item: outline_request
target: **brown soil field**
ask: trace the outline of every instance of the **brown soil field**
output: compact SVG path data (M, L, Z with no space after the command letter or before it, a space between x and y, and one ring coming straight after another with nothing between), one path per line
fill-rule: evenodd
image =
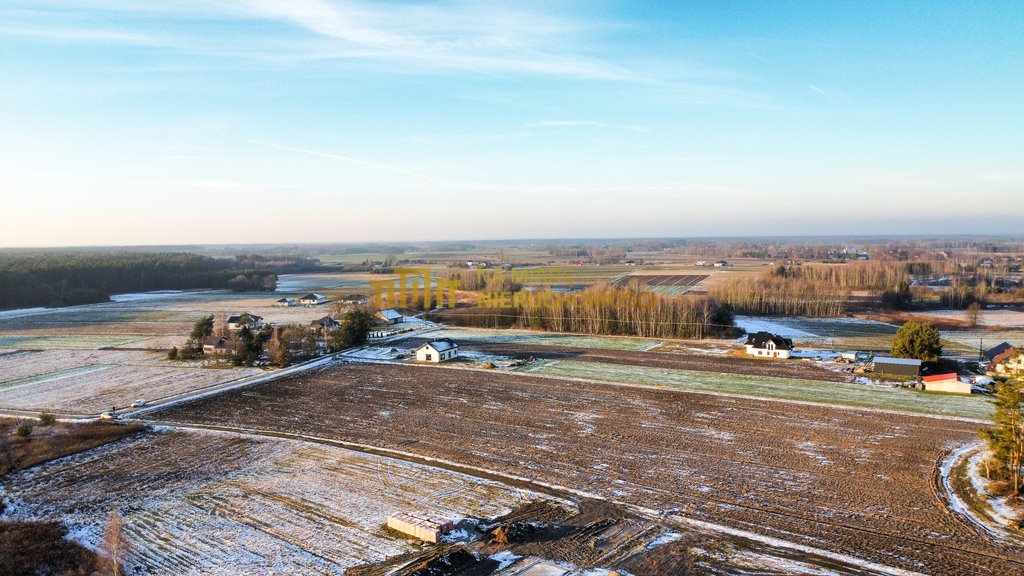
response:
M936 466L951 447L975 441L977 424L960 421L654 389L595 384L513 374L412 366L351 364L242 388L154 413L154 419L313 435L415 453L580 491L687 525L702 521L732 530L737 529L909 571L937 574L1024 573L1024 547L989 539L947 509L936 494Z
M674 352L606 350L575 348L549 345L527 344L497 344L473 341L462 341L460 345L490 353L510 356L516 358L563 359L610 364L640 366L738 374L842 382L853 382L854 375L821 367L806 361L785 361L760 359L713 354L701 354Z

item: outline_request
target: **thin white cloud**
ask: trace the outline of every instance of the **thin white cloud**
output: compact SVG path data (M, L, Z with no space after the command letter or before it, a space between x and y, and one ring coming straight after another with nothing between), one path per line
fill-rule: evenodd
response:
M823 89L812 83L809 83L808 86L809 89L821 95L827 95L827 92Z
M989 172L979 175L979 179L990 182L1008 183L1017 184L1024 184L1024 172Z
M638 132L647 132L651 131L647 127L629 124L618 124L594 120L544 120L529 123L528 125L532 127L590 127L606 129L620 129Z
M432 179L428 176L424 175L399 167L367 161L347 156L316 151L300 148L282 145L251 139L249 142L267 147L280 149L310 155L328 158L365 166L424 179Z

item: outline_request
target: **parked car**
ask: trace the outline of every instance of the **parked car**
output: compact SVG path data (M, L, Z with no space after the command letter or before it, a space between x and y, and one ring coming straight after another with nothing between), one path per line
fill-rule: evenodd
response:
M118 419L118 417L115 413L111 412L105 412L100 415L100 419L103 420L114 420Z
M131 404L132 407L142 407L146 405L147 404L146 400L142 399L138 399Z

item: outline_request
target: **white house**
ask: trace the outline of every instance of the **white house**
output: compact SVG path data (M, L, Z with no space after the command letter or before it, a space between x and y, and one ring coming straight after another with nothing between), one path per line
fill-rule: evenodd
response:
M316 306L327 302L327 298L322 295L314 293L310 293L302 297L298 300L299 304L305 306Z
M395 324L401 322L403 318L402 314L393 309L389 308L390 309L381 310L376 313L375 316L378 320L385 324Z
M455 343L448 339L442 339L429 342L423 344L415 350L416 362L428 362L437 363L457 358L459 346Z
M244 327L248 327L250 331L255 332L259 331L264 325L264 321L262 317L246 313L229 316L227 320L227 329L232 332L239 331Z
M793 344L791 339L786 338L767 332L758 332L749 336L745 343L747 354L755 356L774 358L789 358L793 349Z
M290 307L294 305L294 301L292 298L284 297L275 302L273 306L280 307Z

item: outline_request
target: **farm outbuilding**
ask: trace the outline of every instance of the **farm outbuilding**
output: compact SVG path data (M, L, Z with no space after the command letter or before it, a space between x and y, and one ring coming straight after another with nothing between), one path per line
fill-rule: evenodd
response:
M923 377L924 390L928 392L938 392L962 394L970 395L972 386L970 382L961 382L956 373L948 373Z
M421 362L430 362L437 363L453 359L458 356L458 344L448 339L442 339L429 342L423 344L415 350L416 361Z
M873 361L873 372L894 376L909 376L914 377L919 376L922 362L917 359L893 358L890 357L876 356Z
M436 543L440 541L441 537L453 529L453 524L451 520L430 514L415 512L400 512L389 516L387 520L387 526L392 529L427 542Z
M379 321L385 324L395 324L401 322L403 318L402 314L393 309L389 308L390 309L381 310L376 313L375 316Z

